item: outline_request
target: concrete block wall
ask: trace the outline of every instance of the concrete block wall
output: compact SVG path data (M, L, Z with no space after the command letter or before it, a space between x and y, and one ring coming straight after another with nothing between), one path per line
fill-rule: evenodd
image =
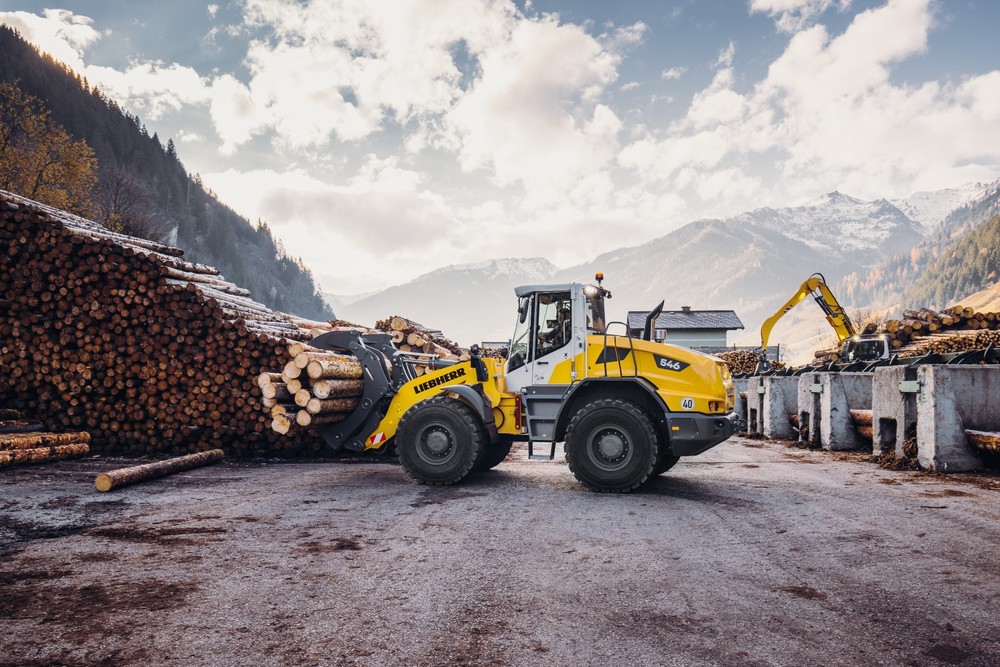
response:
M921 468L942 472L962 472L982 467L983 460L968 443L964 430L1000 431L1000 366L962 366L929 365L928 366L876 368L872 404L874 438L873 449L876 454L894 453L897 458L905 457L904 443L915 445L917 460Z
M867 373L817 372L800 376L797 394L800 429L799 440L830 450L848 450L867 449L867 442L857 437L850 410L870 410L872 406L873 374Z
M797 393L797 408L799 419L799 435L798 440L814 446L820 446L820 393L814 390L819 384L820 373L807 373L800 376Z
M748 432L761 434L765 437L773 439L796 439L798 436L787 415L797 412L797 401L798 377L767 376L748 378L747 393Z
M917 379L920 384L920 392L916 396L916 430L918 463L922 468L942 472L957 472L975 469L983 466L983 461L969 444L964 430L1000 431L1000 366L947 366L929 365L917 368Z
M749 381L748 378L733 379L735 392L735 405L734 410L740 418L745 424L749 424L747 407L749 400L749 393L746 398L742 398L742 394L747 393L747 389Z
M880 455L894 453L897 458L904 458L904 443L908 440L915 440L917 426L916 393L901 392L899 383L917 381L917 367L893 366L875 369L872 393L873 433L873 454Z

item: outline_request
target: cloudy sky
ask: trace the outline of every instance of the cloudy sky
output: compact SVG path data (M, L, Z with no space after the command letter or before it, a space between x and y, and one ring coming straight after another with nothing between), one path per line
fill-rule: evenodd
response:
M139 2L124 0L44 2L2 0L0 21L82 74L139 116L163 140L174 138L181 160L229 205L251 220L265 218L290 252L310 265L325 291L349 294L386 287L441 266L496 257L544 256L562 267L587 261L606 249L645 242L699 217L728 215L764 206L794 205L834 189L862 198L893 197L1000 176L1000 70L996 42L1000 3L990 0L664 0L657 2L633 0L271 0Z

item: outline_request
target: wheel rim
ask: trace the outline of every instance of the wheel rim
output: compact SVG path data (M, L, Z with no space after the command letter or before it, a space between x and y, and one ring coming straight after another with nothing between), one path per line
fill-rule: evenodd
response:
M422 427L416 435L416 452L419 458L426 463L433 465L439 465L444 464L451 460L456 454L456 440L454 432L444 424L440 422L432 422Z
M612 471L619 470L631 460L632 450L630 438L626 432L617 427L608 425L594 430L589 438L588 449L589 458L599 468L606 471Z

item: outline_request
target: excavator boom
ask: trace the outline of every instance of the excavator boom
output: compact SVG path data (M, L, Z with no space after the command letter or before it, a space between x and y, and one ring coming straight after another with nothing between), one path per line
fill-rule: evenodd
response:
M823 311L829 324L836 330L839 344L856 334L855 327L844 310L828 287L823 274L816 273L802 283L798 290L784 305L762 324L761 331L761 349L766 350L771 331L776 323L780 319L807 296L812 296Z

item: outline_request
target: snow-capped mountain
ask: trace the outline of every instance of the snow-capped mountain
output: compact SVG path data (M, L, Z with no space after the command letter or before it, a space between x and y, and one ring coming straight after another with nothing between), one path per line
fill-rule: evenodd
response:
M736 311L747 329L730 334L730 343L756 344L761 322L776 311L814 271L823 273L849 312L875 305L874 295L901 291L913 276L887 284L886 267L894 262L911 265L913 248L923 248L934 237L953 237L967 232L991 215L1000 181L935 192L917 193L894 204L884 199L865 201L834 191L799 206L778 209L764 208L723 219L694 221L659 238L640 245L610 249L594 259L560 271L544 258L497 259L472 264L447 266L340 308L337 316L366 324L391 314L401 314L441 330L463 344L486 340L506 340L513 326L515 285L576 281L591 282L596 271L603 272L614 297L608 304L609 320L623 320L628 310L647 310L663 299L670 310L686 305L697 309L730 308ZM798 338L830 335L817 306L807 302L781 321L771 337L794 355ZM873 288L868 294L856 286L871 273ZM902 208L921 219L912 219Z
M339 318L371 326L378 319L397 314L443 331L445 335L465 345L489 340L498 341L508 339L513 328L517 305L513 290L517 285L550 282L559 269L545 258L495 258L473 264L451 265L426 273L405 284L395 286L341 307L337 312Z
M863 263L876 261L886 255L906 250L922 240L924 229L886 199L863 201L835 191L823 195L801 206L778 209L764 208L741 214L725 220L740 225L754 225L777 232L806 244L818 252L834 256L850 257Z
M893 204L914 221L922 225L926 233L930 232L944 221L948 214L960 207L988 196L1000 187L1000 179L990 182L976 182L953 188L934 191L925 191L917 192L903 199L891 200Z

